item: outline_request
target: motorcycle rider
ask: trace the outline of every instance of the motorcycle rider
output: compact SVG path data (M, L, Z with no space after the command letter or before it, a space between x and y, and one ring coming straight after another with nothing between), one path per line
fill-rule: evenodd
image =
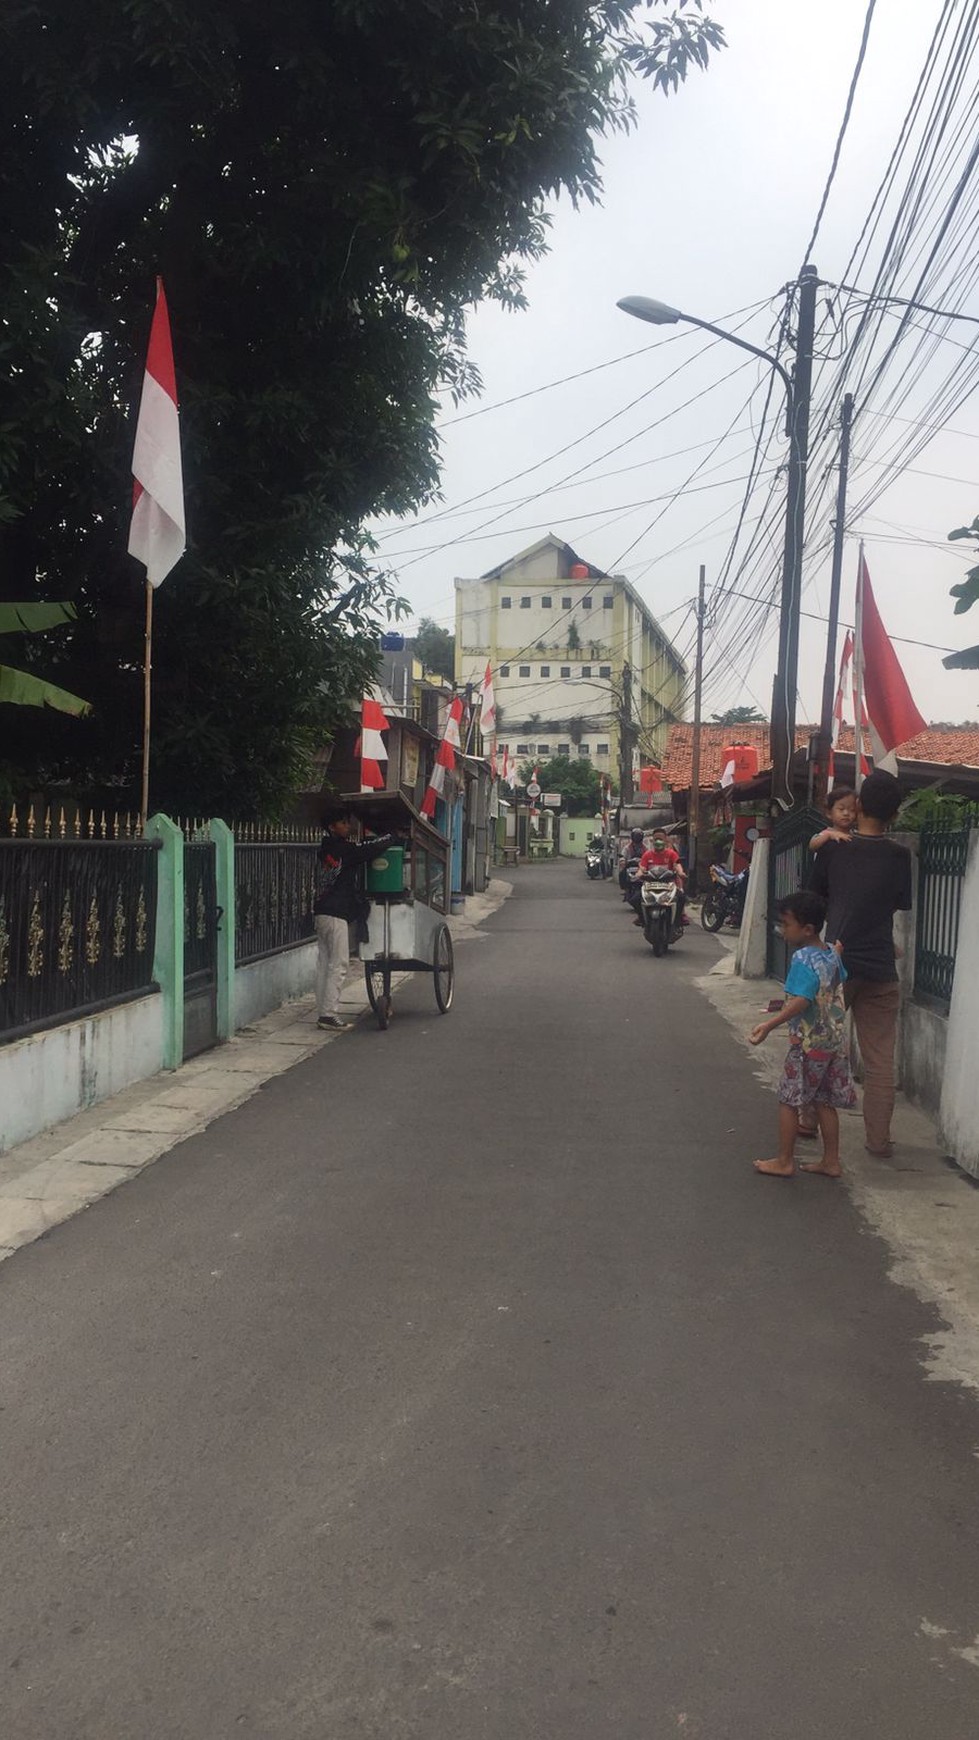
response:
M634 882L629 873L630 867L637 866L645 849L643 829L635 826L631 831L630 839L620 859L619 885L623 892L623 900L635 908L639 890L638 882Z
M656 828L653 833L652 846L642 854L640 861L640 871L644 873L648 869L656 867L667 867L675 871L677 889L677 922L686 925L685 910L686 898L685 889L686 873L679 855L675 848L669 844L663 828ZM638 915L634 921L638 925L642 925L642 917Z

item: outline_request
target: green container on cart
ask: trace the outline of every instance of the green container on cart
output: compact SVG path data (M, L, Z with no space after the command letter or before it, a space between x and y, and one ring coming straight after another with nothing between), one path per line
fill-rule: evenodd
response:
M372 895L402 893L404 885L404 848L400 846L391 846L368 864L366 874L367 892Z

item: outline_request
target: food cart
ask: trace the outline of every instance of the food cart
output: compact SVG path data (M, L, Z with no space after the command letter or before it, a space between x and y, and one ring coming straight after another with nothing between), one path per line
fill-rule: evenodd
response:
M397 971L431 972L436 1004L441 1014L451 1007L454 982L454 956L447 918L450 900L450 843L399 790L347 795L342 801L362 827L378 834L398 833L404 837L366 866L366 887L371 906L368 921L368 939L360 945L368 999L382 1031L388 1027L391 1013L391 979Z

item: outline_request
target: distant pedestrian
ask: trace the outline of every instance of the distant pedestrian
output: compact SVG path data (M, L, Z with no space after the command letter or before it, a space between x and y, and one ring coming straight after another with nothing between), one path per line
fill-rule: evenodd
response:
M837 950L820 940L826 917L826 900L808 889L783 898L777 906L783 938L794 951L785 983L786 999L780 1011L751 1031L750 1044L761 1045L778 1026L788 1025L790 1042L779 1088L778 1153L774 1159L756 1160L753 1168L762 1175L785 1178L795 1174L794 1148L802 1111L813 1107L823 1142L823 1160L802 1165L801 1171L838 1179L841 1175L838 1109L854 1107L856 1100L847 1054L843 989L846 974Z
M362 869L370 860L380 855L393 841L394 835L376 836L360 844L350 841L351 817L347 810L337 809L330 813L321 845L314 901L314 925L317 942L316 991L318 1027L345 1032L353 1024L343 1020L337 1010L350 959L350 925L363 918L368 904L362 883Z
M857 828L846 843L832 838L818 850L810 881L812 889L828 900L827 939L840 944L847 975L845 1005L852 1010L864 1071L863 1115L867 1150L879 1158L892 1155L891 1123L895 1101L894 1058L900 996L893 931L894 913L912 908L912 872L910 851L885 836L902 802L899 781L884 770L876 770L865 778L857 797Z

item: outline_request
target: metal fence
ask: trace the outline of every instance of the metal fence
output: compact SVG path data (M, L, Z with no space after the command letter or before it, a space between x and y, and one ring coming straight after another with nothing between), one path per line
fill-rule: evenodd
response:
M813 809L805 808L791 812L775 824L771 836L769 863L767 952L766 972L771 976L783 981L788 967L788 950L778 930L777 904L780 899L806 885L813 860L808 841L825 825L825 817Z
M979 810L937 820L922 828L919 840L918 867L918 895L914 971L914 993L916 1000L945 1014L949 1011L953 986L963 886L972 831L979 826Z
M318 849L311 842L255 842L238 839L235 848L235 957L239 965L309 941L314 933L312 912Z
M144 994L155 988L152 980L157 900L157 842L133 839L0 838L0 1042Z

